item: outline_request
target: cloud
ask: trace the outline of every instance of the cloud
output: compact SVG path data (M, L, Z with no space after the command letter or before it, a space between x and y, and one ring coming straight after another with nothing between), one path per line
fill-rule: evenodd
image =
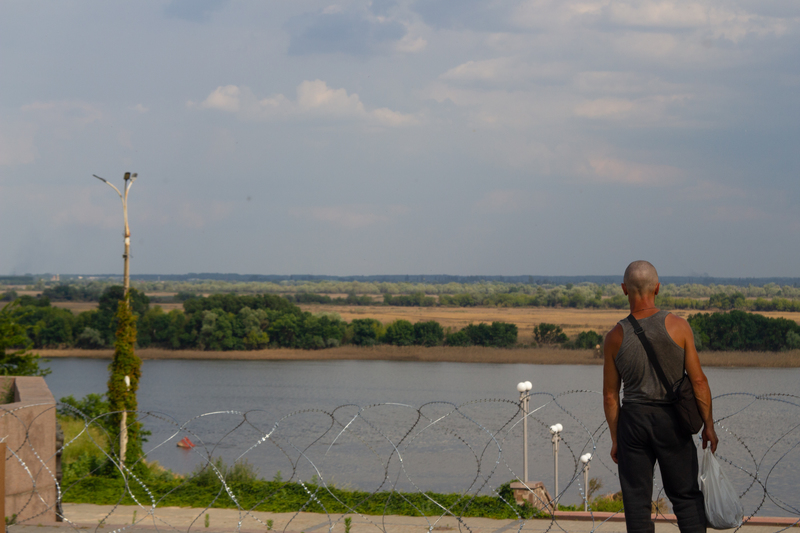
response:
M374 206L356 205L341 205L337 206L315 207L296 207L289 210L290 215L299 218L309 218L316 221L328 223L348 229L358 229L386 223L395 218L409 212L408 207L401 205L396 205L380 208Z
M133 106L132 110L133 110L139 113L145 113L149 111L149 108L140 103L134 106Z
M661 121L669 113L672 106L679 106L689 99L690 95L679 94L675 95L655 95L637 99L605 98L584 101L574 107L574 116L591 119L640 121L649 122Z
M588 160L588 168L585 172L594 180L606 182L634 185L647 185L664 186L673 185L683 177L683 172L675 166L643 164L607 157L595 157Z
M570 67L563 63L547 63L535 64L516 57L500 57L484 60L472 60L461 64L447 71L439 76L439 80L462 83L478 82L499 85L505 85L528 80L546 80L551 81L565 79L570 71Z
M380 50L387 44L399 41L406 35L406 29L403 24L386 17L374 16L367 12L344 11L339 6L332 6L317 13L300 15L289 19L284 26L290 37L288 51L289 55L300 55L340 53L357 56L369 55Z
M317 118L358 120L385 126L400 126L418 123L420 117L395 111L385 108L367 109L356 93L348 94L345 89L335 89L328 87L324 81L323 80L304 81L297 87L296 98L294 102L281 94L259 100L249 88L232 85L217 87L204 101L199 104L200 108L217 110L235 114L243 119L258 120L297 118ZM194 102L188 102L189 107L197 106Z
M610 2L605 9L610 21L623 26L684 31L693 29L708 32L715 38L723 38L736 42L748 35L763 37L771 35L779 36L784 34L788 29L787 21L779 18L759 15L734 6L729 3L704 3L650 0L635 3L625 2Z

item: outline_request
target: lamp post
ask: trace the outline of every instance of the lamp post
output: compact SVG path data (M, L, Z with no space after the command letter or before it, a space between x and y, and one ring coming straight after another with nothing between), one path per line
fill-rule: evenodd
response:
M551 441L553 444L554 468L554 494L553 507L555 512L557 509L557 503L559 496L558 473L558 453L560 437L560 434L564 427L559 423L558 423L549 427L552 436Z
M527 484L529 480L528 475L528 436L527 425L528 421L527 417L529 410L529 392L532 388L532 383L528 381L517 383L517 389L520 394L520 401L523 413L523 481Z
M137 177L137 173L126 172L124 175L124 193L106 179L96 175L92 175L113 188L118 194L122 202L124 221L124 252L123 257L124 261L123 284L124 293L123 298L126 306L130 311L130 303L128 299L129 287L130 232L128 221L127 201L130 188ZM130 388L130 378L127 374L125 378L126 392L123 398L123 404L122 415L120 421L120 465L124 464L127 447L128 437L127 421L128 397L128 392ZM117 353L115 349L115 362L117 359ZM116 364L112 361L112 367Z
M592 458L592 453L586 453L581 456L579 460L583 463L584 485L584 491L585 495L584 502L584 511L588 511L589 485L589 474L590 462Z

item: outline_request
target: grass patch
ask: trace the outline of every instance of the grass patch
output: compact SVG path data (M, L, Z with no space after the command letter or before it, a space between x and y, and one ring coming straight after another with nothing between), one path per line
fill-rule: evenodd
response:
M444 507L456 515L502 519L532 518L539 515L531 506L516 506L510 489L503 485L500 490L506 501L496 496L465 496L460 494L380 492L376 493L319 486L315 484L258 479L253 465L242 463L226 466L219 458L213 464L222 475L241 507L252 510L280 513L297 512L359 513L369 515L440 516ZM128 505L136 504L130 493L140 502L151 503L151 494L158 506L236 508L236 504L223 486L214 470L208 466L196 470L188 476L180 476L151 465L142 480L150 494L135 480L129 479L127 489L123 479L119 475L106 477L94 475L76 476L78 469L65 469L63 501L71 503L116 504Z

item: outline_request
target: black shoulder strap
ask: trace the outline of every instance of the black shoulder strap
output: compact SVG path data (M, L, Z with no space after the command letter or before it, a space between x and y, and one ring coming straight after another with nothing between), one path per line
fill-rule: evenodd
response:
M659 362L658 361L653 347L646 335L643 329L633 315L631 313L627 318L627 319L633 327L634 331L644 348L651 364L655 370L657 375L667 391L668 398L672 401L674 400L674 392L672 386L669 382Z

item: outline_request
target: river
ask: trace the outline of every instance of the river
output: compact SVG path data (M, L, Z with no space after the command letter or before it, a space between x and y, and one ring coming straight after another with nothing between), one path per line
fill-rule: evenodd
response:
M578 503L581 497L577 458L586 451L595 453L589 474L604 484L598 494L619 490L614 463L610 462L600 394L603 371L601 366L432 363L371 361L226 361L145 360L138 397L140 411L164 414L144 418L145 427L153 432L145 446L149 458L175 471L188 474L210 454L231 462L242 455L266 478L295 476L307 480L315 475L334 485L369 490L383 489L486 492L522 473L522 437L516 383L527 379L533 383L529 424L530 480L540 480L553 491L553 454L548 426L559 422L565 427L559 453L559 490L565 490L562 503ZM800 369L751 368L745 369L707 368L715 402L715 418L722 418L718 456L731 460L728 473L738 488L753 485L744 498L751 511L761 504L765 492L752 479L757 467L760 483L765 484L773 500L767 499L759 514L786 515L788 507L797 507L794 485L800 470L798 399L789 397L753 401L752 394L781 393L800 396ZM108 360L58 358L47 363L53 372L46 380L55 398L105 392L108 375ZM175 447L175 441L186 435L201 445L190 451ZM186 431L171 439L177 426L186 423ZM270 430L273 441L259 441ZM393 458L396 445L403 461Z

